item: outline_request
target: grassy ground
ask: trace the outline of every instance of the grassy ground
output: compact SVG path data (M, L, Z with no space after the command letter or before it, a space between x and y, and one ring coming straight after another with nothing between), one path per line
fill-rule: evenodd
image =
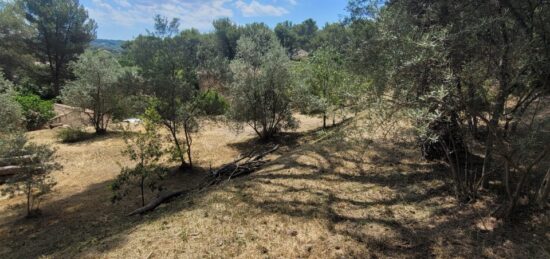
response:
M145 216L125 217L126 213L140 205L137 196L116 205L110 204L108 185L123 166L130 162L119 153L125 145L118 133L80 143L68 145L57 143L51 130L30 133L36 142L53 143L58 149L59 160L64 166L63 172L54 173L58 183L54 193L42 203L43 217L24 220L21 197L0 200L0 258L68 257L111 258L225 258L230 257L253 258L320 258L437 257L550 258L550 233L547 215L529 216L509 226L487 231L493 223L486 219L493 201L488 197L473 204L464 205L455 200L446 182L446 169L441 165L423 161L415 149L413 141L406 136L383 137L373 133L360 140L340 135L338 131L351 126L344 125L326 132L318 129L321 124L319 119L300 116L303 125L297 132L284 134L281 149L270 157L270 163L259 172L178 199ZM253 141L254 135L249 131L236 135L224 125L208 123L194 144L197 169L192 172L174 172L166 181L169 188L193 187L200 183L210 167L215 168L259 144Z

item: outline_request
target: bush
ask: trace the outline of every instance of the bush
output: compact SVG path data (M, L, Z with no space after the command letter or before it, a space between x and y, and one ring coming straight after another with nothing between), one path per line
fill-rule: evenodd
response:
M74 128L70 127L72 128L64 128L60 130L57 134L57 138L63 143L73 143L89 139L91 136L91 134L86 132L79 128Z
M212 90L208 90L202 94L199 98L199 103L202 111L207 115L223 115L228 110L229 105L225 98L217 92Z
M16 101L20 104L23 110L23 114L25 118L25 122L27 130L35 130L40 128L55 116L53 105L53 101L42 100L39 96L31 94L26 95L20 95L16 97Z
M48 145L40 145L29 142L25 135L21 134L12 134L5 136L0 140L0 157L11 166L18 167L17 173L6 179L6 183L0 191L0 195L8 195L12 197L20 193L24 193L26 197L26 203L27 217L36 216L40 213L39 207L41 199L44 195L50 192L56 183L54 178L50 175L53 171L61 169L61 165L55 162L55 150Z

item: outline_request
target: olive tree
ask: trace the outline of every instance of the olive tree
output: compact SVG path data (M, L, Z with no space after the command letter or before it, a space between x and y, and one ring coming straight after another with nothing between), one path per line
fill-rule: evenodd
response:
M135 185L140 188L141 206L145 206L145 188L147 187L152 191L161 190L161 187L156 183L161 179L164 172L158 163L164 152L162 146L162 142L159 141L160 136L157 125L161 119L154 106L150 106L145 112L142 118L145 131L134 134L127 133L125 140L127 146L123 153L137 164L133 167L124 167L119 175L111 185L113 193L112 201L115 202L121 199L129 193Z
M55 184L55 182L50 173L55 170L61 168L58 164L54 162L54 155L55 151L46 145L40 145L32 143L28 143L26 136L22 133L23 125L23 117L22 108L15 99L16 94L13 89L14 85L10 82L4 79L0 72L0 116L0 172L4 175L10 175L6 182L6 186L0 191L3 195L8 194L12 196L22 192L26 195L27 211L27 216L32 216L38 213L40 197L48 193Z
M6 133L15 131L21 127L23 123L23 112L22 108L16 100L16 94L13 83L5 79L3 73L0 71L0 132Z
M28 142L27 138L22 134L12 134L0 140L0 154L3 162L10 164L9 168L13 170L13 175L7 179L7 186L1 190L2 194L7 194L13 196L20 192L24 193L26 197L26 211L28 217L38 215L39 211L40 198L44 195L50 192L52 188L56 183L51 174L54 170L61 169L60 165L54 162L55 156L55 150L46 145L41 145Z
M264 25L254 24L245 28L244 35L238 40L236 57L230 65L234 80L230 87L231 103L231 117L238 122L243 122L251 126L260 138L264 140L272 137L282 129L288 129L295 128L297 124L291 113L291 106L290 91L292 84L292 78L290 70L290 61L284 49L280 44L272 31Z
M312 56L299 68L297 69L298 73L297 77L303 78L301 87L296 87L296 94L294 97L301 110L311 114L321 114L323 119L323 127L327 128L327 120L329 113L334 113L340 108L343 101L345 76L343 69L342 59L334 49L330 48L321 48L314 52Z
M199 63L198 59L199 47L201 41L199 32L195 30L186 30L178 33L178 19L170 21L157 15L155 19L155 32L139 36L129 44L126 54L129 60L139 68L140 74L145 81L144 93L156 98L159 102L157 110L161 117L160 123L169 131L173 146L171 150L172 158L180 162L180 167L192 167L191 147L192 139L192 134L198 130L198 124L196 118L199 110L196 101L199 92L197 71ZM184 138L179 137L183 132ZM185 161L186 154L189 161Z
M412 108L420 134L422 150L426 158L445 160L449 165L454 179L457 195L466 200L475 199L479 194L478 190L489 187L489 178L502 182L504 201L497 215L508 218L516 206L520 195L531 195L545 177L550 151L548 128L548 116L544 116L544 108L548 104L550 69L550 40L545 35L550 34L550 5L542 1L533 0L517 1L425 1L399 0L380 8L383 3L377 0L350 0L351 21L364 31L355 34L357 70L369 76L380 90L391 94L391 101L399 108Z
M90 121L93 125L97 134L101 134L106 133L108 125L111 119L111 115L118 109L122 96L117 83L120 77L123 73L123 69L113 55L106 51L100 50L96 51L92 50L88 50L79 57L78 61L71 63L71 67L77 79L66 85L62 91L62 95L64 103L82 108L84 110L92 110L86 113L89 117Z

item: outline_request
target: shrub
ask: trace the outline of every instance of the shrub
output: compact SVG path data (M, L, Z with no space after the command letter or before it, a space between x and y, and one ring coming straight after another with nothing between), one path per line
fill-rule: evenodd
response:
M12 134L0 140L0 156L11 166L17 169L17 173L7 179L6 184L0 191L0 194L12 197L20 193L24 193L26 197L26 205L27 217L36 216L40 213L39 207L42 196L50 192L56 183L54 178L50 176L53 171L61 169L61 165L55 162L55 150L47 145L40 145L28 142L28 139L22 134Z
M57 138L63 143L73 143L85 140L90 138L91 134L86 132L79 128L75 128L69 127L71 128L64 128L60 130L57 134Z
M114 203L126 196L131 192L134 187L140 187L141 205L145 207L145 190L147 186L151 192L162 191L162 187L157 182L163 178L165 170L161 167L158 164L164 153L162 143L158 140L162 137L158 132L158 122L161 116L155 111L155 106L150 106L142 117L144 124L145 132L136 134L126 134L125 139L127 146L123 153L128 156L131 160L138 163L133 167L123 167L120 174L111 185L111 189L113 193L111 200Z
M228 109L229 105L225 98L217 92L212 90L208 90L202 94L199 98L199 105L202 111L207 115L223 115Z
M231 99L231 111L230 115L234 121L250 125L262 140L269 139L283 129L292 129L297 127L297 122L292 115L290 90L293 84L290 68L290 61L285 51L276 39L275 35L269 29L260 25L259 29L248 35L241 37L238 42L236 58L232 61L230 66L233 73L233 82L230 87Z
M22 95L16 96L16 100L21 106L23 110L23 114L25 118L25 123L27 130L35 130L40 128L51 119L55 116L53 105L53 101L42 100L39 96L32 94Z
M22 112L21 106L14 100L16 93L13 89L13 84L9 81L4 79L3 75L0 70L0 134L5 133L9 133L14 131L18 131L22 125Z

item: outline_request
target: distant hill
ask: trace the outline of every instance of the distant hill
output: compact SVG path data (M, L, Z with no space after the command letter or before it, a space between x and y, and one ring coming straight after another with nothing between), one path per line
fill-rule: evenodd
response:
M95 39L97 40L92 41L90 45L91 48L96 49L102 49L107 50L114 53L121 53L122 51L122 44L126 41L120 40L99 39Z

